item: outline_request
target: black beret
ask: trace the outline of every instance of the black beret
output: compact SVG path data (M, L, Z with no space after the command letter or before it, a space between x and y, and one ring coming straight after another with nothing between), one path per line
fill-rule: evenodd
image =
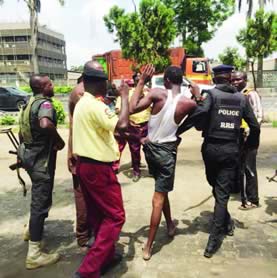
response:
M83 75L91 77L93 77L106 80L108 79L107 74L103 71L94 69L94 68L86 66L84 66L83 73Z
M214 74L229 73L231 73L234 69L234 67L230 65L226 65L222 64L223 65L219 65L215 67L212 69Z

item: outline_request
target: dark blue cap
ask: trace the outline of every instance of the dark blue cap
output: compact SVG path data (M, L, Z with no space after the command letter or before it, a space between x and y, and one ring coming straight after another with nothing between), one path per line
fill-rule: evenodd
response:
M234 69L234 67L230 65L226 65L222 64L223 65L219 65L215 67L212 69L214 74L229 73L231 73Z
M107 80L108 78L107 74L104 71L98 70L94 68L90 67L86 65L84 66L83 75L96 78L98 79L102 79Z

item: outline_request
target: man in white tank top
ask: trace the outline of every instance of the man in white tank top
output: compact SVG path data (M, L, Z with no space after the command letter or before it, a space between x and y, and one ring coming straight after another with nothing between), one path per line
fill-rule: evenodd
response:
M154 177L155 181L155 190L152 202L152 212L150 224L150 229L147 242L143 250L143 259L148 261L151 257L151 251L153 242L160 223L162 211L166 219L168 236L173 237L176 229L174 222L172 221L168 193L173 190L175 171L178 141L176 136L176 132L183 119L196 108L196 103L181 94L181 86L183 79L183 72L179 67L171 66L166 69L164 76L164 85L166 89L158 88L151 89L147 95L142 97L144 85L150 80L155 70L152 65L147 65L142 74L139 82L129 104L130 113L137 113L151 106L152 105L151 117L148 123L148 137L143 139L143 148L148 166L149 170ZM199 88L193 84L192 94L199 94Z

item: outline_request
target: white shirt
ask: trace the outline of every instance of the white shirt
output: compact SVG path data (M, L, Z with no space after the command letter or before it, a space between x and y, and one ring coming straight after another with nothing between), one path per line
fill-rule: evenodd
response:
M255 115L257 120L260 125L263 119L263 110L261 102L261 99L259 95L255 90L248 91L246 95L253 110L254 114ZM242 94L246 89L246 88L242 90Z

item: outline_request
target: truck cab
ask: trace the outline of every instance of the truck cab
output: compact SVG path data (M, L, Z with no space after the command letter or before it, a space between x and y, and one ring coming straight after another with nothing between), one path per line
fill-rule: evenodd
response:
M207 58L187 57L186 60L185 75L188 79L193 81L198 84L202 84L211 85L212 83L212 78L211 71L208 59Z
M171 61L171 65L174 65L179 67L181 66L184 72L184 76L198 84L212 85L211 71L208 59L203 57L195 57L187 56L184 48L180 47L175 48L170 48L168 51L169 57ZM92 56L94 60L95 58L103 67L108 76L109 81L118 86L122 79L132 79L135 62L127 59L123 59L121 50L113 50L104 54Z

